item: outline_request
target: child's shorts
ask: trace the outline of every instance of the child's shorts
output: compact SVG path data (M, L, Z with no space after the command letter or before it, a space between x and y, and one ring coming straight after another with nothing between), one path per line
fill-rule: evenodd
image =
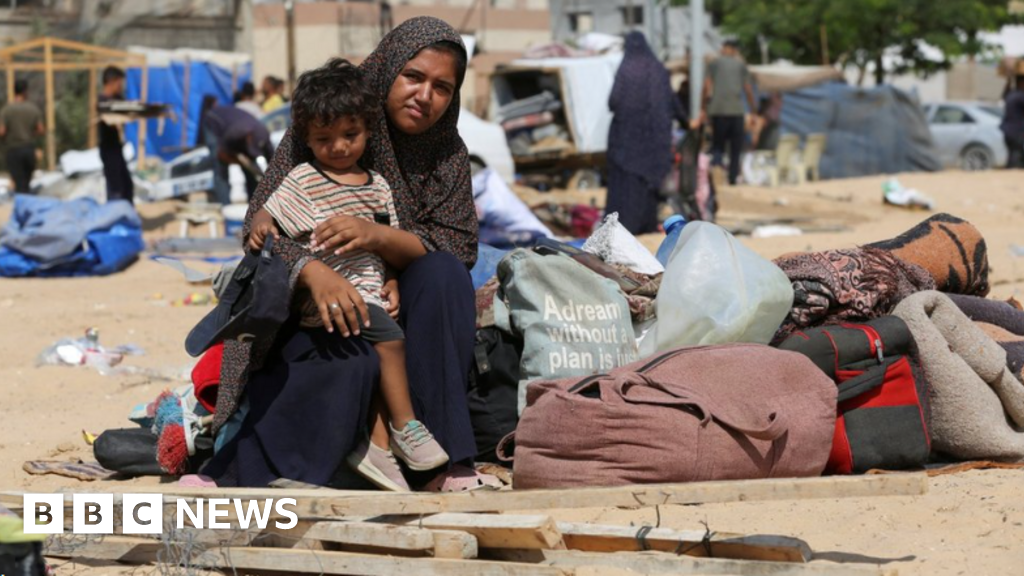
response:
M371 304L367 304L370 320L370 327L360 327L360 336L367 341L373 343L387 342L404 340L404 333L396 321L390 317L382 307Z

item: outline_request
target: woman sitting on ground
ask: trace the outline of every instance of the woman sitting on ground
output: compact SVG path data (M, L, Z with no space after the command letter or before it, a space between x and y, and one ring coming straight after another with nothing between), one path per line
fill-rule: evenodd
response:
M235 411L244 391L249 408L238 434L217 453L203 472L223 486L263 486L280 477L324 486L364 436L379 374L379 361L371 345L352 334L363 300L354 287L320 258L343 247L374 252L399 273L400 323L405 332L410 393L416 417L428 427L455 465L426 473L407 475L411 485L439 491L459 491L495 485L498 479L477 473L469 465L476 450L465 394L475 335L475 302L469 271L477 255L477 221L472 195L469 157L458 131L459 93L468 60L458 32L439 19L419 16L392 30L361 66L380 99L383 110L369 140L364 168L380 173L390 184L401 229L348 216L336 216L316 227L312 240L318 251L283 237L273 247L289 266L294 290L307 290L322 314L331 316L337 331L301 328L296 320L281 330L270 350L254 350L249 343L226 342L215 424L218 429ZM295 166L314 159L306 143L289 130L251 202L244 231L248 236L253 218Z

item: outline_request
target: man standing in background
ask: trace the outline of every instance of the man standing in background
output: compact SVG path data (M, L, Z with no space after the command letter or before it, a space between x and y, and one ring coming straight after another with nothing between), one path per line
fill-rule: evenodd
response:
M6 161L13 183L13 192L18 193L30 193L30 183L36 164L37 137L44 135L44 129L42 112L36 104L27 100L28 86L26 80L17 80L14 84L14 100L6 104L0 112L0 136L6 146Z
M120 130L118 126L105 123L101 120L99 124L99 150L104 169L108 201L121 199L133 203L134 195L134 185L123 154L123 147ZM99 99L100 103L113 101L124 100L124 94L126 74L123 70L112 65L103 70L102 79L103 85Z
M750 113L754 114L757 110L747 67L739 56L737 43L732 39L724 43L721 55L709 64L703 88L703 116L710 117L712 133L712 165L721 170L725 146L729 145L729 157L728 180L731 185L735 185L741 168L741 156L745 133L744 108L742 98L745 94Z
M242 164L246 182L246 191L250 199L258 183L256 176L252 171L260 155L268 161L272 158L274 151L267 128L257 119L247 112L235 106L214 106L202 117L203 135L214 161L214 179L213 200L221 204L230 204L229 165L234 164Z
M260 105L255 102L255 89L252 82L246 81L238 91L235 96L235 106L249 113L256 118L261 118L263 115L263 111Z

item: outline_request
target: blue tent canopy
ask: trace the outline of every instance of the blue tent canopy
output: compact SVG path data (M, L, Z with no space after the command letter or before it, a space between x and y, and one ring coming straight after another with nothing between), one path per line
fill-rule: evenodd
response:
M827 139L826 148L820 163L821 178L839 178L918 171L935 171L941 168L928 124L916 96L887 85L866 89L854 87L838 82L830 82L784 93L781 123L783 133L794 133L804 136L814 133L826 133Z
M182 129L186 134L186 147L192 147L196 144L200 110L203 98L208 94L216 96L220 104L231 104L233 95L232 70L209 61L173 59L164 65L150 66L148 70L148 83L147 102L168 104L176 118L164 121L163 132L159 132L159 120L153 119L147 121L146 150L147 155L155 155L167 160L182 154ZM138 67L127 71L126 98L130 100L141 99L142 71ZM236 66L234 73L236 89L253 76L251 62ZM138 148L138 123L131 123L125 126L125 138ZM186 82L186 65L188 69L188 102L183 102ZM188 115L182 113L186 106Z

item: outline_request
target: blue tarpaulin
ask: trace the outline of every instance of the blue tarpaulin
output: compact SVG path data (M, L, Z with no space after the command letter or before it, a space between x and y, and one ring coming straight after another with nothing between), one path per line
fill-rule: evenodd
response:
M172 59L164 65L150 66L148 70L148 81L147 102L168 104L176 118L164 120L163 133L159 129L159 121L155 119L147 120L146 153L168 160L182 154L182 118L186 120L186 141L188 149L195 145L202 100L207 93L216 96L220 104L231 104L233 97L232 82L233 70L209 61ZM134 68L127 71L126 99L137 100L141 98L141 68ZM251 80L252 72L251 64L237 65L235 72L235 85L237 90L245 82ZM138 123L128 123L125 128L125 138L138 148ZM188 103L183 102L186 79L186 65L188 69ZM182 114L185 106L189 109L187 115Z
M137 259L138 255L144 248L140 218L131 204L123 200L116 200L101 205L89 197L68 201L20 194L16 196L10 220L0 231L0 277L41 276L45 277L106 275L122 270Z
M782 132L803 135L824 132L827 136L826 148L819 165L822 178L843 178L879 174L920 171L938 171L941 166L925 116L915 96L888 85L869 89L856 88L840 82L830 82L784 93L782 112Z

